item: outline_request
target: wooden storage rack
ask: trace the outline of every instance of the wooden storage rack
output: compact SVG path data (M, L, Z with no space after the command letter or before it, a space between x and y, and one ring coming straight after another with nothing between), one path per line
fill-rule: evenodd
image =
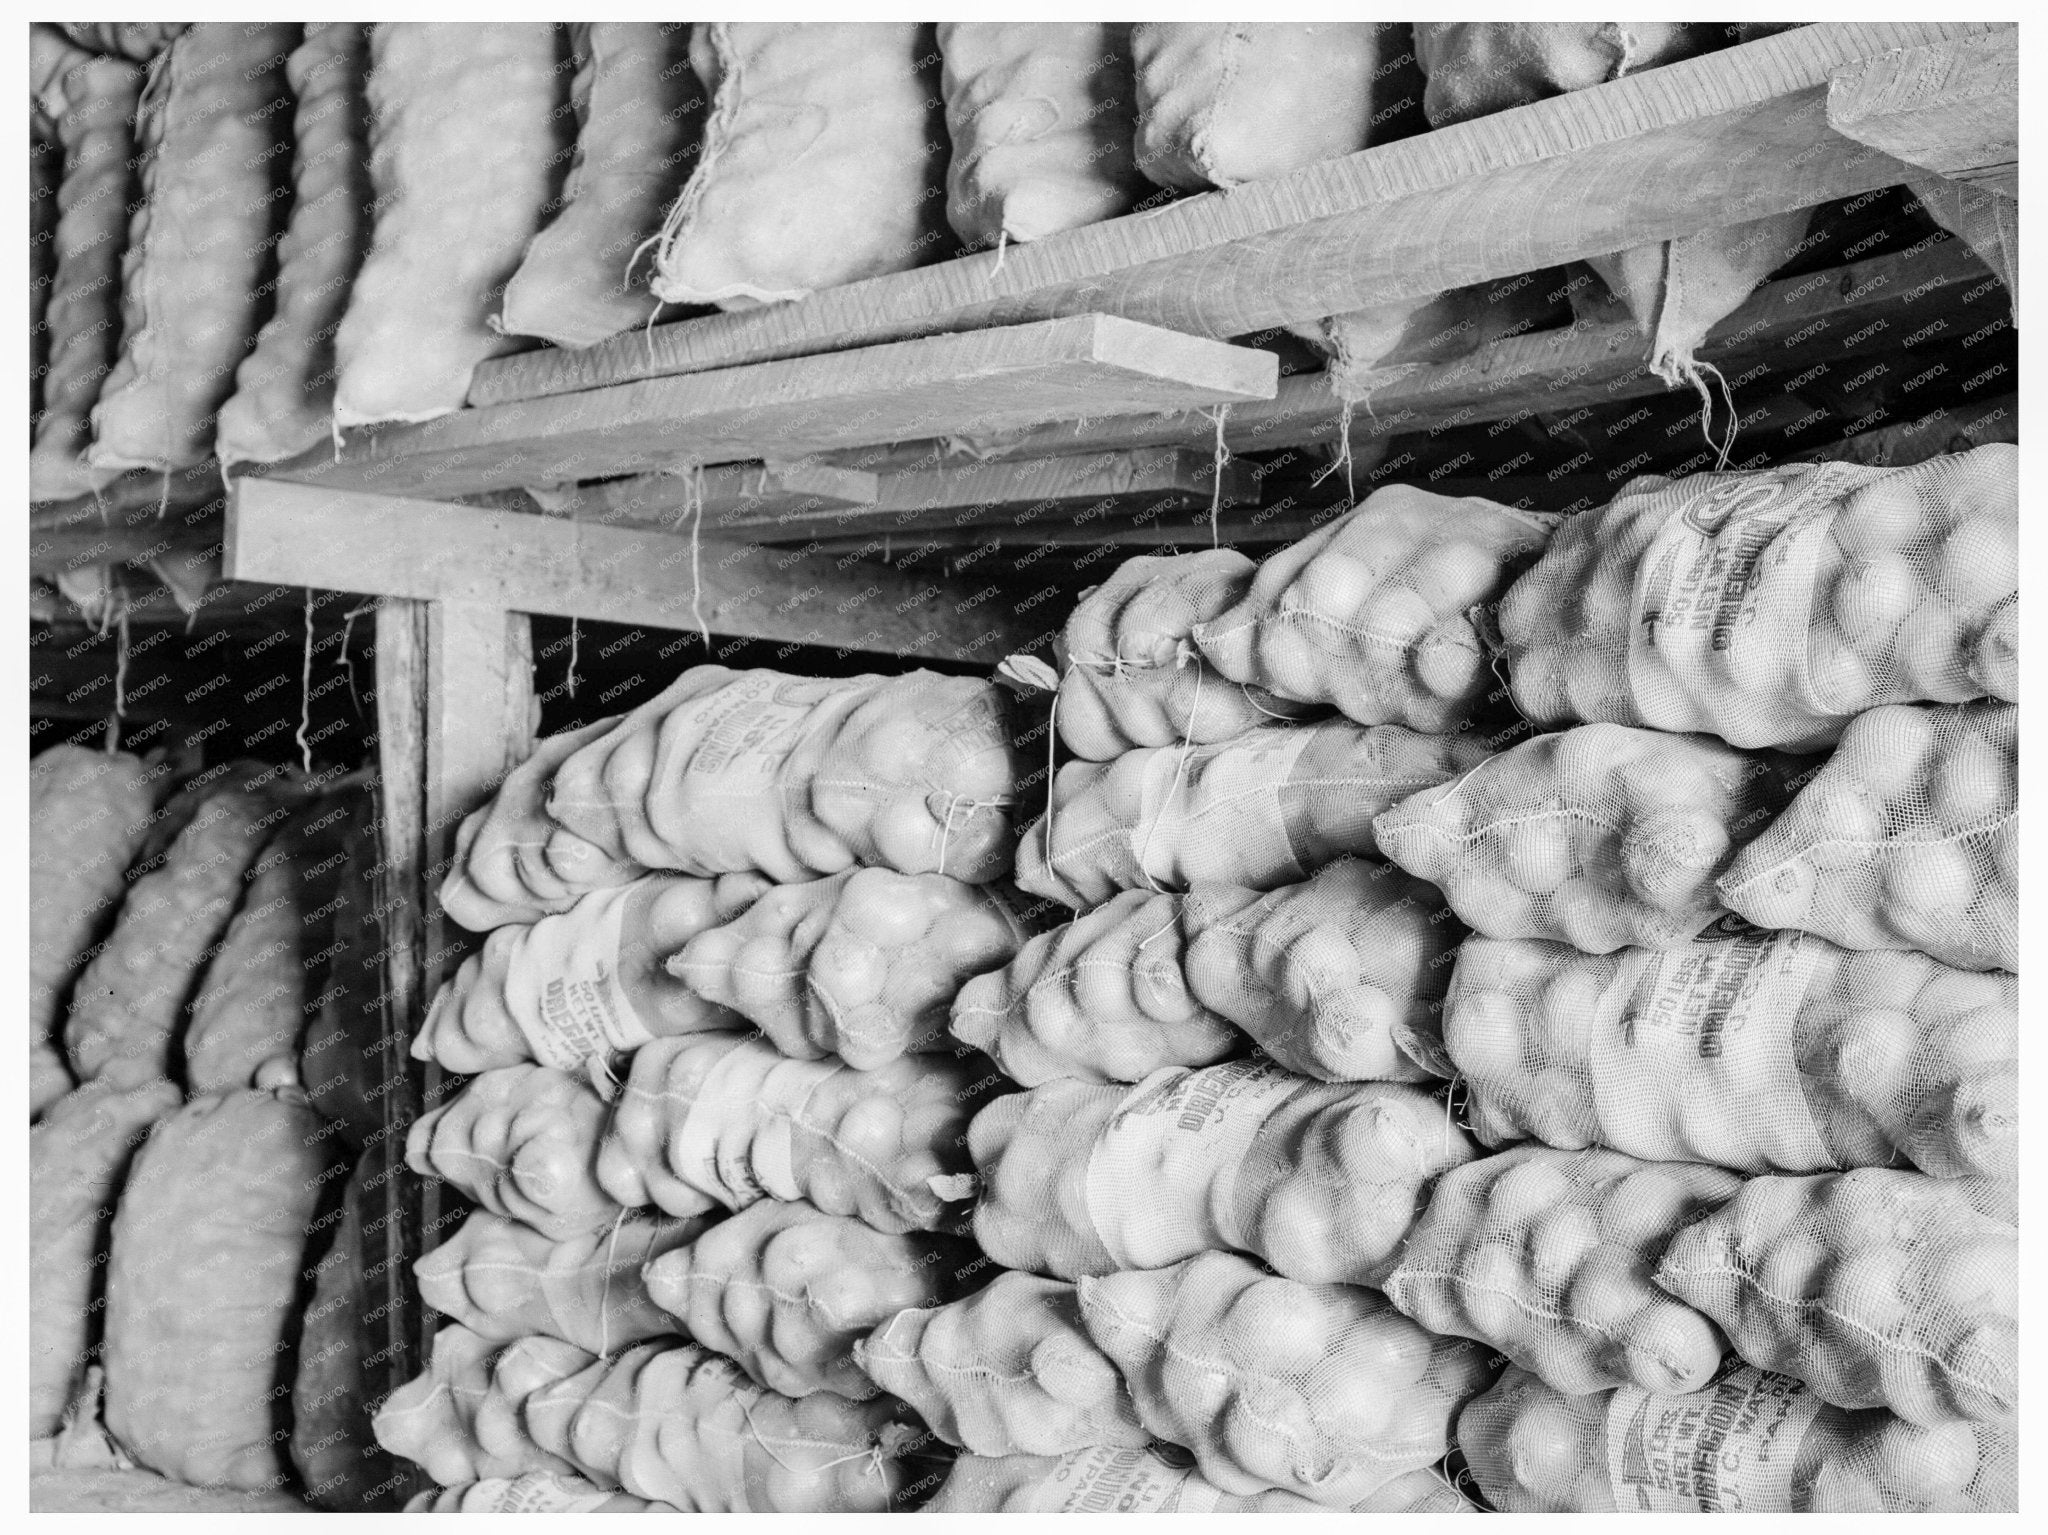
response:
M1634 326L1619 322L1513 338L1455 362L1392 371L1355 414L1315 374L1278 378L1274 355L1233 339L1939 175L1971 181L1994 199L2016 195L2016 31L1978 24L1823 23L1313 167L1279 180L1193 198L1039 242L823 292L799 303L683 321L583 351L529 351L479 368L467 410L432 422L351 433L339 447L236 480L226 503L226 576L377 596L377 699L387 874L396 909L387 981L404 1039L463 948L433 899L459 821L530 748L537 720L527 614L550 614L985 664L1049 638L1064 614L976 594L985 583L920 580L864 553L881 536L962 540L1006 528L1031 541L1163 542L1246 528L1237 509L1254 499L1227 454L1391 433L1662 393ZM1761 290L1700 353L1727 368L1754 354L1841 354L1872 321L1941 318L1986 274L1955 242L1903 272L1892 257ZM401 1274L440 1226L431 1188L403 1174L403 1127L440 1089L429 1069L387 1090L388 1274ZM38 512L39 559L74 558L80 541L166 536L139 494L113 527L71 505ZM420 1367L427 1318L392 1312L385 1367L398 1379ZM1138 525L1102 511L1151 495L1157 513ZM1292 538L1310 523L1281 517L1264 534Z

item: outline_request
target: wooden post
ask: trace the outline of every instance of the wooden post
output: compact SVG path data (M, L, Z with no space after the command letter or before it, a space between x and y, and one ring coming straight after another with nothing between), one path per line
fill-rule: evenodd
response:
M424 1368L435 1319L414 1296L411 1266L464 1213L436 1180L418 1178L405 1165L406 1130L448 1090L438 1066L412 1061L409 1052L431 998L475 940L442 917L436 897L460 822L531 749L538 714L532 693L530 624L527 616L474 604L384 599L378 605L376 643L383 879L378 898L384 947L386 1008L379 1095L384 1117L370 1207L364 1211L366 1246L382 1263L387 1283L373 1295L367 1346L387 1362L372 1390L380 1397Z

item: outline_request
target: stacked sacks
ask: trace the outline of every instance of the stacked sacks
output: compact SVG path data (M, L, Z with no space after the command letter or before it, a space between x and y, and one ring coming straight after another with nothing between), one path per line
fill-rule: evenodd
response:
M428 1373L394 1393L377 1415L379 1440L417 1462L443 1487L540 1474L577 1477L598 1488L685 1509L712 1512L884 1512L908 1480L904 1450L920 1433L890 1398L859 1403L827 1391L793 1399L757 1386L732 1361L673 1335L636 1344L600 1357L559 1340L535 1336L504 1346L451 1324L437 1336Z
M60 754L41 765L37 822L67 825L84 860L49 892L52 941L94 915L80 896L111 875L129 888L72 998L70 1040L83 1084L49 1106L32 1132L32 1428L43 1434L65 1422L54 1456L59 1467L135 1462L186 1486L243 1491L346 1510L392 1506L390 1470L369 1438L360 1354L361 1276L359 1189L344 1199L349 1128L323 1119L297 1085L301 1030L343 958L333 927L339 822L348 819L350 786L233 763L203 772L172 793L169 764L106 755L90 765Z
M931 1486L922 1428L859 1367L854 1345L897 1311L956 1300L986 1267L963 1234L972 1190L966 1126L1002 1079L945 1032L954 995L971 974L1007 962L1027 934L995 882L1006 871L1012 762L1005 712L987 684L920 674L835 681L702 667L634 713L542 745L464 829L446 893L450 914L495 929L435 1001L414 1054L477 1077L413 1125L407 1153L415 1171L445 1178L483 1208L417 1267L423 1295L453 1319L426 1374L392 1399L377 1421L380 1441L448 1486L541 1474L580 1477L600 1491L701 1510L884 1510Z
M1246 1036L1282 1067L1319 1080L1417 1081L1439 1074L1426 1053L1459 931L1431 889L1388 865L1344 858L1298 883L1267 892L1199 881L1184 895L1124 891L1053 932L1031 938L1004 969L978 976L961 989L953 1008L953 1033L993 1057L1012 1078L1032 1087L1059 1077L1133 1083L1165 1067L1209 1065L1239 1051Z
M267 316L276 242L289 207L292 90L284 64L304 39L299 23L197 23L174 38L154 65L138 111L143 200L133 213L121 274L123 336L120 356L92 410L93 441L86 457L96 472L143 468L167 472L200 464L212 452L218 414L234 391L236 370Z
M1183 1466L1173 1448L1093 1446L1061 1455L985 1457L967 1454L958 1457L925 1511L952 1513L1096 1513L1119 1512L1206 1513L1327 1511L1324 1505L1280 1489L1268 1489L1244 1495L1228 1494L1189 1467ZM1420 1513L1477 1512L1476 1507L1436 1470L1430 1469L1401 1474L1352 1507L1353 1512Z
M821 680L704 665L684 673L668 690L627 716L545 740L488 805L465 820L441 899L452 917L478 931L563 910L588 891L624 884L651 868L701 876L754 871L780 883L797 883L865 864L986 884L1006 868L1014 761L998 693L986 684L922 673Z
M1892 706L1873 710L1853 720L1826 764L1779 818L1733 862L1719 882L1728 904L1755 923L1810 931L1854 950L1913 949L1968 970L2016 970L2018 955L2018 705L1989 701L1945 707Z
M1913 465L1882 469L1842 462L1633 482L1609 505L1570 520L1501 604L1500 629L1517 707L1547 726L1578 720L1714 734L1736 746L1814 750L1835 744L1855 717L1883 705L2017 699L2017 447L1991 444Z
M664 303L713 304L731 310L796 299L818 289L913 267L944 253L943 206L946 144L938 49L926 24L706 22L692 26L689 60L710 101L696 167L669 208L657 235L651 291Z
M871 1370L915 1402L934 1431L987 1463L963 1462L939 1507L991 1507L1005 1485L1029 1488L1044 1475L1030 1460L1051 1455L1092 1484L1110 1468L1097 1464L1105 1452L1141 1450L1151 1438L1184 1448L1193 1458L1196 1481L1170 1505L1197 1512L1218 1495L1251 1508L1457 1509L1463 1502L1418 1473L1444 1454L1452 1414L1492 1373L1483 1352L1465 1342L1429 1336L1371 1291L1344 1284L1306 1284L1273 1276L1236 1254L1209 1252L1176 1264L1065 1283L1011 1272L965 1302L897 1315L876 1331L859 1354ZM1089 1508L1081 1488L1069 1486L1066 1507ZM1129 1455L1110 1460L1132 1469Z
M29 875L30 933L29 1075L32 1119L75 1084L54 1034L75 981L88 962L94 945L112 928L128 872L148 833L167 766L123 753L96 752L63 743L34 758L30 771Z
M1954 1424L1928 1429L1879 1410L1856 1411L1829 1404L1796 1380L1743 1364L1726 1370L1703 1390L1663 1395L1632 1386L1590 1396L1566 1396L1523 1369L1511 1368L1459 1417L1458 1440L1478 1489L1494 1508L1509 1512L1972 1512L2013 1508L2017 1494L2017 1435L2010 1426Z
M1444 1063L1465 1084L1474 1134L1490 1147L1531 1138L1562 1149L1600 1145L1651 1160L1711 1163L1746 1173L1800 1173L1905 1160L1932 1176L2017 1176L2017 977L1959 971L1921 954L1895 951L1849 952L1802 932L1753 932L1705 937L1682 949L1587 955L1553 941L1470 939L1459 953L1442 1016Z
M1436 1089L1440 1005L1461 927L1433 890L1382 860L1373 815L1487 760L1499 725L1499 690L1415 656L1441 638L1479 658L1482 614L1549 529L1491 504L1414 495L1361 506L1332 529L1257 564L1231 551L1130 560L1080 603L1061 636L1053 721L1075 760L1051 784L1051 806L1018 846L1018 887L1079 911L958 992L951 1029L1029 1089L981 1109L969 1132L978 1190L973 1229L985 1255L1010 1270L969 1300L897 1315L861 1347L868 1369L918 1406L936 1435L966 1451L933 1507L1086 1509L1111 1496L1149 1508L1453 1510L1470 1506L1426 1468L1446 1451L1451 1416L1492 1375L1487 1353L1463 1339L1433 1338L1379 1293L1442 1176L1477 1154ZM1431 616L1399 636L1369 621L1399 585ZM1193 1456L1193 1470L1165 1471L1142 1450L1148 1436Z
M1770 1445L1830 1411L1869 1421L1867 1435L1917 1443L1916 1428L1958 1447L1995 1445L2017 1409L2017 1233L2009 1184L1872 1168L1799 1177L1741 1175L1691 1163L1645 1163L1599 1148L1571 1153L1526 1143L1447 1174L1385 1287L1395 1306L1435 1332L1476 1338L1498 1349L1516 1365L1495 1407L1483 1399L1466 1409L1459 1440L1487 1498L1502 1509L1628 1507L1636 1480L1680 1501L1641 1506L1789 1508L1818 1493L1814 1459ZM1639 1416L1662 1417L1682 1448L1710 1401L1728 1432L1730 1478L1724 1490L1668 1472L1687 1458L1653 1433L1632 1453L1573 1465L1590 1425L1637 1436ZM1876 1502L1835 1502L1834 1508L1885 1508L1912 1496L1961 1497L1958 1507L1995 1507L1996 1479L1972 1493L1973 1457L1936 1489L1863 1489ZM1514 1421L1544 1401L1542 1426ZM1650 1470L1635 1469L1642 1445L1650 1451Z
M1164 1266L1215 1248L1253 1254L1287 1276L1311 1282L1379 1283L1399 1257L1440 1175L1475 1155L1470 1140L1449 1123L1439 1098L1407 1083L1314 1083L1254 1057L1196 1071L1164 1069L1131 1088L1057 1080L992 1104L975 1118L970 1143L983 1188L974 1216L977 1239L994 1260L1013 1267L1069 1278Z
M1035 239L1124 214L1137 201L1144 184L1132 164L1133 100L1128 23L976 23L950 22L937 25L947 128L954 148L947 175L947 219L967 248Z
M48 335L48 361L29 458L31 499L58 500L87 493L111 482L118 470L89 463L93 410L118 359L121 336L121 261L129 230L128 212L137 194L138 114L146 71L125 60L79 56L65 64L54 133L63 155L53 242L54 268L45 317Z
M1730 868L1737 851L1789 803L1812 764L1777 753L1743 753L1713 738L1588 725L1525 740L1436 788L1419 791L1374 819L1373 830L1385 855L1417 878L1436 884L1462 920L1489 938L1553 938L1597 954L1631 945L1659 949L1684 944L1729 914L1716 879Z
M2013 1506L2017 1313L2017 734L2013 460L2007 447L1883 471L1800 467L1642 483L1562 529L1501 603L1500 628L1516 703L1538 723L1594 722L1535 739L1379 818L1379 844L1482 931L1459 949L1430 1065L1461 1077L1474 1135L1499 1152L1443 1177L1389 1290L1412 1316L1495 1344L1516 1367L1463 1415L1458 1437L1481 1493L1499 1509L1991 1510ZM1637 1181L1669 1192L1664 1204L1621 1197ZM1495 1189L1513 1192L1514 1219L1492 1215ZM1522 899L1482 883L1499 868ZM1524 756L1528 788L1504 783Z
M578 125L575 146L557 212L529 243L505 291L501 325L510 334L537 336L564 347L589 346L651 320L659 304L632 275L697 154L707 97L689 63L690 22L599 22L569 24L576 70L569 94Z
M337 425L429 420L462 407L475 364L523 345L491 324L504 285L513 278L558 191L573 143L566 33L558 23L500 23L484 27L448 23L376 23L368 43L369 173L376 209L367 249L334 340L336 377L331 407Z

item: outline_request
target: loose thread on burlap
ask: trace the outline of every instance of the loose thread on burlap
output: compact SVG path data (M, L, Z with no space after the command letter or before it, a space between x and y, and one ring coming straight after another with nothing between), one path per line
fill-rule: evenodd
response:
M1149 867L1149 848L1160 824L1171 809L1194 745L1191 733L1184 732L1174 776L1158 812L1151 819L1147 827L1144 842L1138 853L1139 871L1155 892L1166 893L1153 876ZM1198 715L1200 695L1204 678L1203 671L1197 670L1193 701L1190 706L1189 716L1191 723Z
M1156 931L1138 944L1135 948L1142 950L1159 937L1170 931L1176 926L1179 919L1179 913L1177 913L1172 917Z
M1730 464L1739 426L1731 388L1722 372L1711 362L1689 360L1681 374L1700 396L1702 403L1702 435L1708 446L1717 456L1715 472L1725 471ZM1720 385L1729 413L1729 423L1723 439L1717 444L1710 425L1715 402L1703 376L1710 373Z
M651 365L655 360L655 350L652 344L651 332L655 325L659 312L665 301L658 299L643 328L643 341L648 361ZM642 250L650 242L643 242Z
M301 715L295 739L300 751L303 771L310 775L313 769L310 744L308 737L310 726L310 686L314 645L314 605L312 588L305 588Z
M1259 700L1252 685L1243 683L1237 684L1242 695L1249 704L1261 714L1268 718L1288 724L1294 723L1298 716L1266 708Z

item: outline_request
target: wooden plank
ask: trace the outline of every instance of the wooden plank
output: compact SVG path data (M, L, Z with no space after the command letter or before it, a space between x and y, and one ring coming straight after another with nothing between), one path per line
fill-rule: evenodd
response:
M413 1119L458 1085L433 1064L412 1061L409 1048L434 993L478 940L445 921L436 898L460 820L490 793L507 770L531 752L534 721L529 623L524 616L472 606L387 599L378 606L376 644L379 774L384 886L378 901L387 964L383 1081L375 1085L386 1122L371 1151L378 1163L370 1180L364 1230L374 1232L385 1288L377 1308L381 1336L375 1338L387 1389L419 1372L431 1342L436 1317L416 1296L411 1263L444 1240L465 1209L434 1180L416 1176L404 1164L406 1131Z
M701 514L705 525L719 528L773 519L787 513L818 513L875 504L879 477L871 471L813 460L799 463L736 463L701 466L685 474L659 474L591 484L485 492L459 498L472 504L493 505L509 510L538 509L552 515L588 515L608 496L631 511L619 520L642 525L674 526L679 519Z
M1015 614L980 583L950 584L899 572L886 565L710 538L605 525L248 478L238 482L229 507L226 567L231 578L496 607L521 612L838 647L842 649L985 663L1037 634L1038 623Z
M657 379L561 398L520 402L353 434L338 459L317 452L271 472L297 481L393 494L428 493L440 496L758 458L791 458L882 441L1021 427L1048 420L1126 415L1270 398L1277 382L1277 358L1269 353L1102 315L1087 316L899 343L800 361L767 363L708 375Z
M382 1282L366 1318L365 1355L378 1361L376 1377L365 1386L386 1394L424 1369L431 1340L431 1317L410 1286L412 1264L423 1252L426 1183L405 1165L406 1132L425 1104L426 1077L408 1054L413 1031L425 1015L426 914L434 904L426 876L427 604L386 600L377 608L375 635L381 870L374 907L384 954L384 1008L377 1060L382 1080L372 1084L384 1121L368 1151L375 1165L366 1176L362 1222L365 1260L374 1257Z
M1810 452L1794 455L1787 461L1814 460L1841 460L1878 467L1893 467L1916 464L1942 454L1963 452L1988 443L2018 443L2019 400L2014 394L1942 408L1922 417L1857 434Z
M59 500L31 500L30 525L40 527L56 525L77 517L112 518L133 509L146 508L151 512L182 513L220 498L224 490L218 462L210 458L192 467L169 471L128 470L94 496L90 494Z
M2013 317L2017 323L2017 281L2019 266L2019 207L2016 195L2006 195L1991 180L1966 180L1930 175L1909 183L1926 214L1970 247L2007 289L2011 297Z
M146 566L152 561L187 562L197 566L218 553L221 529L217 510L193 526L178 518L160 522L152 517L131 517L108 525L80 519L55 528L30 529L29 573L50 576L88 565L113 563Z
M935 446L920 466L871 477L877 486L871 501L862 507L760 502L706 511L704 527L728 536L749 535L780 542L876 532L903 533L964 528L993 523L1023 527L1101 529L1107 514L1142 508L1155 515L1199 507L1204 517L1213 503L1230 508L1257 500L1257 485L1250 465L1226 462L1221 497L1217 497L1214 453L1175 447L1066 456L1042 460L983 460L945 455ZM689 510L682 486L671 477L640 477L586 487L572 515L613 525L670 527Z
M539 717L533 689L530 619L524 614L470 603L436 602L426 604L426 679L422 871L426 893L420 997L429 1002L479 940L445 919L437 895L451 865L455 835L461 821L492 794L510 770L531 754ZM428 1179L422 1201L422 1251L430 1250L449 1234L441 1220L444 1201L440 1184ZM447 1081L437 1063L422 1063L422 1103L429 1108L460 1083ZM424 1020L424 1011L408 1019L406 1047Z
M1354 445L1393 435L1663 394L1672 387L1646 369L1646 340L1631 323L1576 326L1504 339L1461 359L1401 371L1348 410L1323 373L1283 377L1273 400L1233 406L1223 415L1223 437L1234 454L1350 440ZM1900 315L1931 318L1957 310L1968 292L1986 279L1986 268L1959 238L1764 286L1711 332L1697 355L1733 376L1758 363L1797 368L1805 359L1892 338ZM1195 450L1213 444L1217 423L1210 412L1187 412L1112 421L1054 424L1020 432L962 438L956 446L990 460L1180 445ZM858 454L881 473L931 454L934 444L900 444L886 455ZM1880 318L1887 325L1865 341L1848 341Z
M1904 180L1901 165L1829 129L1823 101L1830 76L1859 59L1990 30L1994 23L1821 23L1316 165L1277 179L1204 195L1049 238L825 291L804 300L679 322L582 350L539 350L479 366L469 399L482 405L925 335L1086 312L1113 313L1195 335L1236 337L1804 207Z
M1835 131L1908 164L1951 177L2011 177L2018 162L2018 31L2000 31L1896 50L1846 65L1831 77L1827 101L1828 122Z

